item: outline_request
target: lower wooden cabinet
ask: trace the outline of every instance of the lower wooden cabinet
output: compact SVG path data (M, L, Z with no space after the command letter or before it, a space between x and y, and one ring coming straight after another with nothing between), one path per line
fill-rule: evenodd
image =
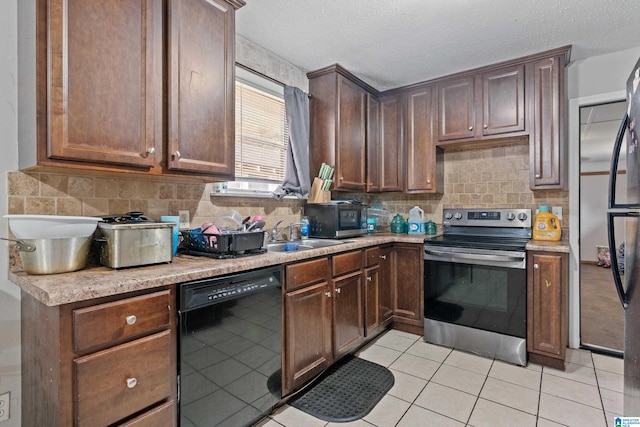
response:
M568 257L567 253L543 252L529 251L527 255L528 270L527 275L527 350L529 354L529 361L558 369L564 369L567 341L567 291Z
M401 329L422 334L422 309L422 244L391 244L337 254L331 256L285 265L284 306L283 395L287 395L318 375L340 358L353 352L365 343L384 331L392 321Z
M423 297L423 278L424 264L422 252L423 244L395 244L392 249L393 289L393 315L394 327L422 335L424 318L423 309L424 304Z
M23 392L22 419L23 425L36 426L99 426L103 425L160 426L177 426L176 396L177 386L175 289L172 287L149 293L105 298L99 300L49 307L23 292L21 312L22 320L22 388Z

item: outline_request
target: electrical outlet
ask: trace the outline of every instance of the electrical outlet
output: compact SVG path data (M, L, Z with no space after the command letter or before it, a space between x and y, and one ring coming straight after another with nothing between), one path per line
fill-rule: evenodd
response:
M552 214L553 214L560 220L562 220L562 207L552 207Z
M0 394L0 422L8 420L10 417L10 392L5 392L7 393Z
M190 214L188 210L179 210L179 228L182 229L189 229L190 227Z

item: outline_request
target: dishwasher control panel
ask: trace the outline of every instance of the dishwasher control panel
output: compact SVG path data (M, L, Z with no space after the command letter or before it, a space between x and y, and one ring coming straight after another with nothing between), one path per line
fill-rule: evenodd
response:
M207 279L199 281L187 283L180 285L181 290L180 295L181 299L180 304L181 311L186 311L208 305L215 304L234 299L269 288L281 286L281 270L279 266L275 268L261 269L213 279Z

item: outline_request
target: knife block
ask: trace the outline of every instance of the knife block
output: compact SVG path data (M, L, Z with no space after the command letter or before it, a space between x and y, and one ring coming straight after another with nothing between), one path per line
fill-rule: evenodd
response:
M331 191L323 191L322 188L324 181L316 176L313 181L307 203L329 203L331 200Z

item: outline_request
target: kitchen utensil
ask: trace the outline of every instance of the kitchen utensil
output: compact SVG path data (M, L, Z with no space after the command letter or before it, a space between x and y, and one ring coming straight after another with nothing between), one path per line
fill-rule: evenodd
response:
M9 226L14 236L18 239L32 239L65 238L84 237L92 235L96 229L97 224L100 219L99 217L71 216L39 215L23 215L12 214L3 216L9 220Z
M248 232L253 231L258 231L264 227L266 223L264 220L255 220L248 226L246 231Z
M80 237L63 238L23 239L18 240L2 239L16 242L15 248L19 251L23 269L26 273L39 275L46 274L53 274L76 271L85 268L88 258L92 235Z
M120 268L145 265L172 261L173 253L173 223L158 223L151 221L147 222L119 223L98 223L99 236L95 240L100 243L100 263L111 268Z

